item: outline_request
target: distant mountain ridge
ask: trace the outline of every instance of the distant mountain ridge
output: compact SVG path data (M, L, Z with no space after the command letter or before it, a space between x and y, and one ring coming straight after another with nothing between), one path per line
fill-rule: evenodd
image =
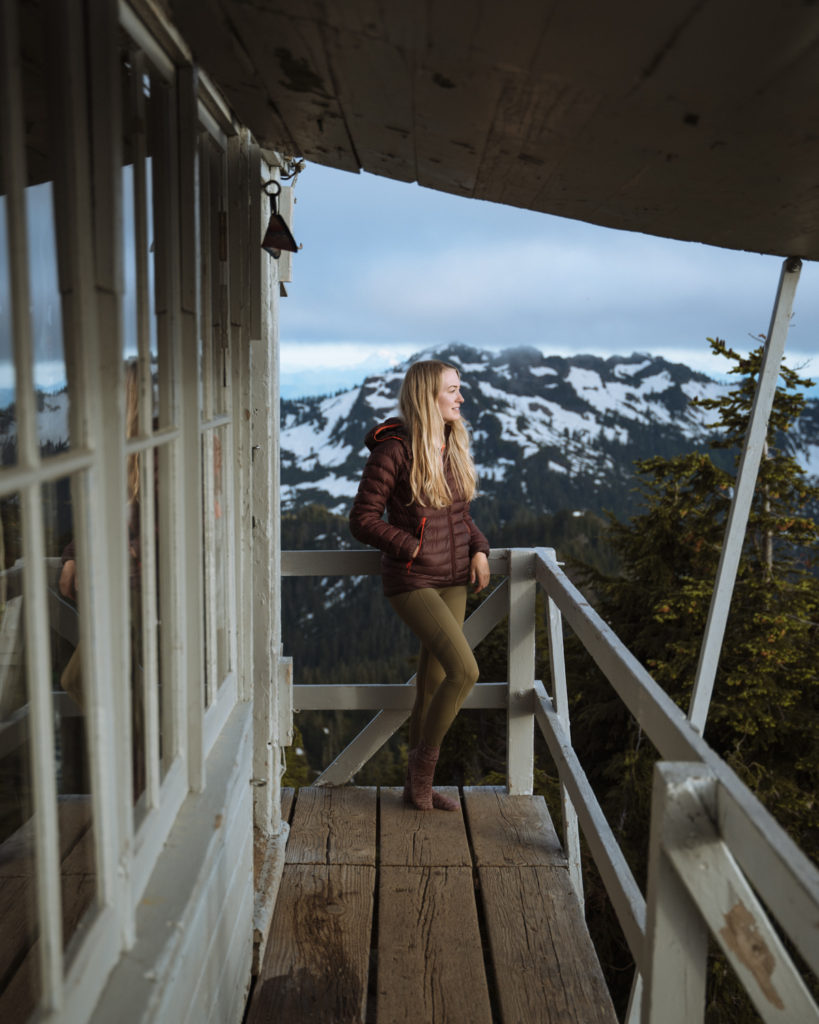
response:
M464 416L470 424L482 499L493 502L505 518L521 505L542 513L571 508L628 512L635 460L659 454L666 456L707 446L713 414L690 406L691 398L722 395L728 387L682 364L645 354L604 358L590 355L547 356L532 348L512 348L497 353L457 344L421 353L383 373L368 376L361 385L329 396L282 401L281 470L283 509L292 510L315 503L343 515L350 507L367 454L362 440L371 426L396 412L398 390L408 364L419 358L440 358L459 367L463 376ZM794 456L811 475L819 474L819 400L809 399L802 418L788 437Z

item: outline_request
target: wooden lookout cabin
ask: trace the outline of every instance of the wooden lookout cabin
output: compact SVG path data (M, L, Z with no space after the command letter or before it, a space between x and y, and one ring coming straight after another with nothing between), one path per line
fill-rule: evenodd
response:
M819 973L819 874L706 741L708 699L767 415L801 260L819 258L819 6L806 2L534 0L302 0L0 0L0 551L0 1020L4 1022L283 1022L596 1022L616 1019L583 919L581 856L593 858L636 964L627 1021L660 1024L702 1021L707 944L719 944L764 1021L819 1021L803 972ZM462 815L421 815L403 808L395 791L345 785L408 716L412 685L295 686L281 643L281 577L376 573L372 552L281 552L279 526L278 326L299 259L275 244L261 250L273 190L285 220L292 220L291 176L298 159L614 227L783 257L764 363L690 715L683 714L590 607L547 548L492 551L499 584L466 625L473 644L508 616L508 680L476 687L470 704L507 711L507 785L460 791ZM657 750L646 886L635 880L572 748L562 631L574 632ZM312 787L282 792L282 753L291 741L293 708L372 710L373 719ZM541 798L532 796L534 730L542 732L561 782L563 826L558 837ZM535 679L535 593L547 595L550 678Z

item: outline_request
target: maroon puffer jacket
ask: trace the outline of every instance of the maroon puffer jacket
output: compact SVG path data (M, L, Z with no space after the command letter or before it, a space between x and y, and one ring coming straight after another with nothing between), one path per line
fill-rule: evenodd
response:
M409 472L412 456L405 426L400 420L392 419L371 430L364 440L371 452L350 515L350 527L354 538L382 550L382 577L385 595L390 596L416 589L468 584L471 557L477 552L489 553L489 543L471 519L468 502L460 498L445 454L446 478L455 499L448 508L438 509L422 506L412 500ZM413 559L413 552L420 543L419 554ZM386 507L388 522L381 519Z

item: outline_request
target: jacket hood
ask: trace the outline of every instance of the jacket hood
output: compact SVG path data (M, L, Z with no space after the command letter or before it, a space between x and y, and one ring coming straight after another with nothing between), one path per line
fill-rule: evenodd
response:
M397 439L401 441L408 454L410 454L410 447L408 433L402 420L393 417L371 429L365 437L365 444L370 451L374 450L377 445L391 439Z

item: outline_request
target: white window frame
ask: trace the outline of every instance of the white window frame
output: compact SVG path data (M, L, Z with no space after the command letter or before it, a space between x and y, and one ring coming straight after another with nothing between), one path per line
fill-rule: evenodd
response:
M23 516L27 659L36 833L41 1014L76 1019L88 1018L121 951L134 944L137 907L186 796L205 788L205 762L236 702L251 698L252 599L240 582L250 570L250 475L247 461L233 466L236 449L249 453L250 430L238 415L249 392L248 326L235 313L251 284L239 267L242 241L247 242L247 209L227 198L227 179L239 169L247 196L248 144L211 88L200 88L196 69L172 61L127 5L110 0L92 5L89 23L83 6L46 0L52 43L45 65L54 82L53 138L65 162L55 172L55 203L71 413L71 449L42 460L37 437L24 197L26 184L22 81L18 43L17 0L0 0L3 49L0 73L0 114L7 155L8 234L13 304L19 452L16 466L0 469L0 496L19 492ZM43 486L63 476L71 476L78 563L83 564L80 620L97 876L96 900L63 953L61 891L49 657L38 624L48 621L42 506ZM168 226L158 271L157 308L163 422L173 425L126 440L124 431L121 47L125 30L139 75L144 54L176 95L162 127L171 189L153 191L154 219ZM160 655L153 631L145 627L146 775L144 811L135 828L131 793L127 528L124 507L126 455L155 451L162 453L160 479L169 485L159 535L168 542L171 564L162 566L158 607L162 615L162 698L171 735L163 737L164 777L161 773L156 697ZM231 372L224 413L212 416L199 383L202 352L202 254L200 230L198 136L206 131L224 153L225 213L235 215L238 229L230 233L230 261L221 270L230 322L225 325ZM214 573L203 523L203 501L212 496L213 477L191 453L200 453L217 428L224 434L227 595L231 671L205 700L204 584ZM152 421L148 348L147 219L144 180L134 182L138 269L138 358L142 364L141 425ZM149 511L141 521L146 618L157 612L152 472L142 474Z

